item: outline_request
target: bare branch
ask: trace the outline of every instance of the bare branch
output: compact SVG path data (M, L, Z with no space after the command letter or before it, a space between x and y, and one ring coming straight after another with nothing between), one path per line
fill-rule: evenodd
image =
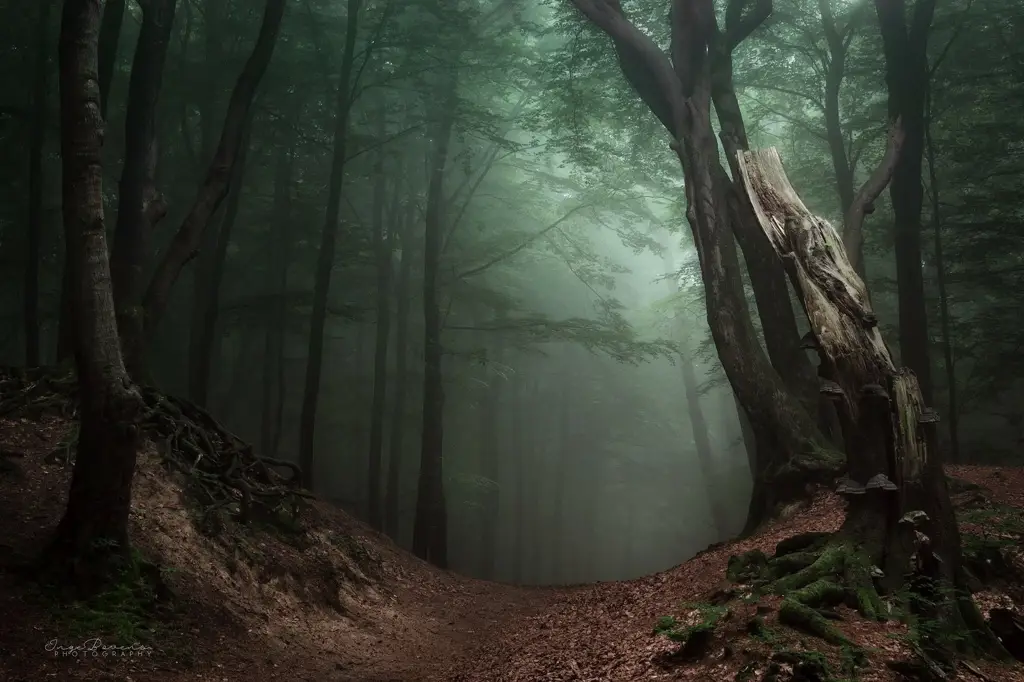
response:
M861 255L863 244L863 223L865 216L874 210L873 203L889 183L896 165L905 137L901 121L898 117L891 126L888 135L886 151L879 165L856 194L853 202L844 217L843 242L852 265L858 272L862 271Z

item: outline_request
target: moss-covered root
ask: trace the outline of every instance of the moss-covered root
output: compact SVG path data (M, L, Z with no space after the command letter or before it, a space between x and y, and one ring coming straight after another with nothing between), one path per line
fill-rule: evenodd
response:
M845 544L827 545L809 564L805 553L800 552L771 560L766 570L776 576L771 586L773 592L812 608L829 607L844 602L867 618L878 620L884 618L885 611L873 582L871 565L857 551ZM782 574L785 568L797 569L789 574Z
M779 622L784 625L817 637L830 644L838 646L849 645L850 641L822 615L814 609L790 597L783 600L778 614Z

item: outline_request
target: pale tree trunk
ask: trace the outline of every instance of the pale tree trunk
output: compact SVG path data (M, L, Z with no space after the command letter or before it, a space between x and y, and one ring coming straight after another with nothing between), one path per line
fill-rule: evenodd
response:
M443 184L458 104L458 75L451 73L439 99L441 106L440 118L434 138L435 147L431 154L425 223L424 246L423 310L424 316L424 377L420 464L413 538L413 550L416 555L442 568L447 567L447 513L443 479L443 431L444 397L442 360L443 356L440 277L441 255L444 226Z
M480 514L480 530L478 553L480 562L478 576L485 579L493 579L497 552L498 526L501 501L501 488L500 473L503 454L499 415L502 408L504 343L500 333L482 332L486 336L493 337L487 364L495 366L488 374L484 395L479 405L480 415L480 431L478 438L479 475L484 479L483 507ZM503 322L503 315L499 310L493 325L500 328Z
M137 419L142 402L125 369L120 353L105 237L102 184L102 149L103 127L97 83L97 47L100 22L100 0L64 0L59 49L62 176L62 211L67 247L77 276L73 283L74 318L76 333L75 355L79 381L80 426L76 456L67 507L43 560L43 567L70 575L74 586L93 592L115 577L117 571L130 556L128 522L138 443Z
M351 108L351 88L355 59L355 48L362 0L347 0L345 44L343 50L337 96L333 137L333 154L328 189L328 199L315 272L313 303L311 314L307 361L300 421L299 464L302 474L302 485L309 490L314 490L315 428L320 390L327 308L340 212L341 195L347 151L349 120Z
M509 410L511 414L510 435L510 460L514 490L514 499L512 507L512 550L510 554L511 570L510 580L514 584L522 584L525 571L525 562L524 527L526 520L526 488L525 481L527 473L524 431L524 420L523 397L524 379L518 371L512 381Z
M786 264L807 313L826 381L823 387L836 401L843 426L848 473L837 490L849 498L845 524L812 564L774 582L774 591L787 597L779 616L784 622L798 612L821 633L832 632L822 617L809 609L820 608L821 590L801 590L815 581L834 581L863 615L884 620L888 615L877 593L908 590L916 596L905 604L912 613L940 624L949 632L972 633L959 647L979 646L995 653L999 648L970 597L963 567L959 533L935 436L937 416L925 403L913 372L895 367L879 329L863 282L850 263L841 239L829 222L810 214L791 186L775 149L743 154L740 161L744 180L763 229ZM954 652L941 632L921 632L924 655L948 664ZM882 165L889 173L897 165L888 153ZM881 569L877 590L870 571ZM862 199L872 202L882 186ZM899 148L898 130L890 146Z
M722 365L749 420L758 444L758 475L754 485L765 505L751 510L753 523L790 501L805 498L807 483L831 479L839 465L804 403L781 379L761 347L749 315L739 274L731 264L736 262L735 244L723 226L729 226L730 198L737 199L732 184L718 162L719 152L711 126L710 108L713 91L709 54L718 51L715 42L721 40L714 18L714 8L711 0L672 4L672 61L650 38L631 23L615 0L571 0L589 19L613 39L624 75L671 135L671 147L677 154L684 172L688 218L700 262L705 289L708 320Z
M44 228L43 203L43 156L46 128L48 124L46 102L49 85L49 29L51 10L55 4L55 0L39 0L34 41L32 103L33 118L30 129L28 180L27 250L25 266L23 298L24 306L23 322L25 338L25 362L27 366L34 367L40 365L39 276L42 236Z

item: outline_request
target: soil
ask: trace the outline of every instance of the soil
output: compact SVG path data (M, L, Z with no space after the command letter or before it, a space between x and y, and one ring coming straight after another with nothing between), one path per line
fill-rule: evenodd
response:
M774 627L772 638L752 639L743 627L756 613L772 613L772 598L733 608L705 658L686 664L673 655L679 646L651 631L660 617L675 616L681 623L698 616L694 605L730 588L724 577L728 556L756 548L770 554L778 541L798 533L834 530L842 522L843 501L827 491L742 542L716 545L672 570L631 581L558 588L521 588L471 579L430 567L335 507L318 501L302 512L300 529L276 529L263 525L209 527L184 502L181 478L167 472L153 449L141 453L133 494L132 537L141 555L159 565L166 589L149 624L131 632L135 651L97 648L116 644L111 624L85 609L60 604L25 571L61 516L71 469L60 457L58 445L70 430L67 422L48 417L38 421L0 418L0 491L0 680L32 682L43 680L110 680L152 682L263 680L363 682L627 682L635 680L730 680L746 665L759 681L769 658L783 650L819 649L838 670L844 651ZM851 680L900 680L881 660L909 656L900 623L866 623L844 612L840 630L870 652L871 660ZM986 500L1024 509L1024 471L956 466L952 474L979 485ZM1024 681L1024 671L981 661L960 671L960 680ZM1006 605L1006 595L985 593L983 605Z

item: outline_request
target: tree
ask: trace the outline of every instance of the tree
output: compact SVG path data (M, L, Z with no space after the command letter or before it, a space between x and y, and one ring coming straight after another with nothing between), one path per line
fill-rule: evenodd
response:
M760 470L749 516L754 522L784 501L802 496L804 486L812 477L825 478L834 468L834 459L825 455L829 449L804 405L792 394L770 363L752 327L739 274L729 263L735 262L735 246L728 232L732 183L719 162L719 150L711 127L710 108L713 91L711 55L722 53L717 41L728 40L718 29L711 0L688 3L676 1L671 5L671 60L654 41L629 21L617 0L572 0L572 4L612 39L624 76L670 134L670 144L684 171L687 206L686 213L698 253L705 287L708 322L724 369L749 420L758 444Z
M101 155L103 128L97 79L97 54L101 13L99 0L66 0L63 9L59 48L63 220L67 247L76 277L72 282L76 336L75 363L79 378L80 422L77 450L67 507L43 562L71 574L79 587L90 591L110 579L117 564L129 556L128 522L138 443L137 415L142 399L125 370L119 346L104 226Z
M971 596L963 563L958 526L949 496L941 451L937 447L935 411L926 406L914 372L896 368L879 330L865 286L850 263L840 237L831 225L808 211L789 182L776 150L743 153L740 162L744 183L763 229L787 265L810 322L828 391L837 401L845 439L848 476L840 482L839 492L848 496L849 504L844 524L813 562L774 582L776 592L786 595L779 619L801 618L822 634L828 628L823 618L810 610L820 605L825 589L803 589L820 580L839 585L865 617L887 619L870 572L880 570L879 586L890 594L907 588L913 595L905 605L909 611L943 625L946 632L922 633L926 656L951 664L952 656L945 633L968 632L957 647L1001 654L1001 646L989 630ZM875 173L887 178L899 164L892 157ZM863 195L862 200L869 204L884 188L884 182ZM898 123L892 138L899 141Z
M923 203L922 165L925 137L925 111L930 75L928 60L928 39L935 10L936 0L915 0L908 26L906 0L874 0L884 47L889 117L901 119L906 139L892 178L890 196L894 213L894 229L899 299L900 357L918 378L925 401L932 403L932 386L929 338L922 263L921 218Z

